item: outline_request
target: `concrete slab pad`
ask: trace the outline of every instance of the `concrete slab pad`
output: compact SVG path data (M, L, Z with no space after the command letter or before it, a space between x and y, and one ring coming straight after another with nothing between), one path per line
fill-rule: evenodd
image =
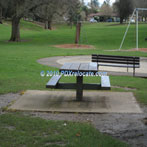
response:
M90 113L142 113L142 112L133 95L133 93L129 92L104 92L88 91L84 91L84 97L82 102L77 102L75 99L76 94L75 91L46 91L32 90L28 90L24 95L20 97L17 101L8 108L8 110L32 111L56 112L69 112Z

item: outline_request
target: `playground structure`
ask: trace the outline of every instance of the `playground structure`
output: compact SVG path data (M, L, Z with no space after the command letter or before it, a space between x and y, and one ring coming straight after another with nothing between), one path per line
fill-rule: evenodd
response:
M81 44L82 42L82 35L83 37L82 33L83 35L82 29L82 22L81 21L77 21L76 28L75 40L74 44L67 44L55 45L54 47L60 48L75 49L95 49L95 47L93 45ZM87 34L84 35L85 37L86 35Z
M147 8L135 8L131 17L128 25L123 38L119 49L120 51L123 45L127 34L132 20L136 13L136 49L138 52L139 48L139 42L138 44L139 38L138 28L139 22L139 11L147 11Z

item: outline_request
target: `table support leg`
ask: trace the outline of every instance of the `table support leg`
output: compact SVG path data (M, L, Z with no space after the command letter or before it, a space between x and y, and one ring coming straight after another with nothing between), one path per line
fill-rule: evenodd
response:
M77 83L76 96L76 100L78 101L82 101L83 95L83 76L77 76Z

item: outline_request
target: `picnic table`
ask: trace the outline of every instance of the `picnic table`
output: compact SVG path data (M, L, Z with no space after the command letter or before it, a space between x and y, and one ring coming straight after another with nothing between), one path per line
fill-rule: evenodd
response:
M109 76L101 76L101 83L99 84L95 83L87 84L83 83L83 77L86 76L93 76L97 74L98 72L98 67L96 63L94 63L90 62L92 63L65 63L59 70L61 73L61 75L56 75L52 77L49 81L46 86L46 88L64 89L76 89L76 100L78 101L82 101L83 97L83 90L110 90L111 87L110 84ZM76 76L76 83L59 83L59 81L62 76L63 75Z

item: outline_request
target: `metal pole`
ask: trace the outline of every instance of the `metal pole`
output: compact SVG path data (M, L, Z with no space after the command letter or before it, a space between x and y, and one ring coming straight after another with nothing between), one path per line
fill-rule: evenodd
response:
M136 50L138 50L138 9L136 9Z
M131 19L132 20L136 10L135 8L134 11L131 17L128 25L125 33L122 41L120 46L119 51L120 51L122 47L126 37L128 31L131 23Z
M138 8L137 7L138 11L146 11L147 9L147 8Z
M75 44L79 44L80 37L81 27L81 22L78 22L76 26L76 33Z

